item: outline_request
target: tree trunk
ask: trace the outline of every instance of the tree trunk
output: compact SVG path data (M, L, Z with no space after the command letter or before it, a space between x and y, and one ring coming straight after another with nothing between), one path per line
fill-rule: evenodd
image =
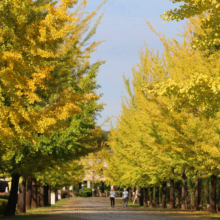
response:
M164 180L162 184L162 207L165 208L166 208L166 181Z
M159 187L155 187L155 207L159 207Z
M150 187L150 202L149 207L152 208L153 206L153 187Z
M195 187L195 196L194 209L198 211L199 211L199 184L198 171L196 172Z
M37 185L37 207L40 207L40 185Z
M101 193L104 193L104 181L102 181Z
M148 203L148 188L145 187L144 190L144 197L143 201L144 203L144 207L147 207L148 205L147 201Z
M22 176L22 183L19 184L19 189L18 200L17 209L17 213L25 213L26 211L26 178L25 180Z
M144 192L143 194L143 188L140 188L140 198L139 205L142 206L143 206L143 201L144 195L143 197Z
M32 178L32 188L31 203L31 209L36 208L37 208L37 190L36 179L34 178Z
M48 197L49 192L47 191L49 191L48 188L49 186L48 185L44 185L44 206L49 206Z
M65 187L67 188L67 198L70 198L70 195L69 186Z
M79 191L81 189L81 185L83 184L79 183Z
M31 202L32 188L32 181L30 177L28 177L27 181L27 185L26 200L26 210L32 209L31 208Z
M215 175L213 174L211 177L211 189L210 204L210 212L212 213L216 213L216 183L217 179Z
M100 190L98 186L97 188L96 195L99 196L100 196Z
M48 206L51 206L51 189L49 185L48 186Z
M12 182L10 194L6 208L4 215L5 216L13 216L15 215L17 199L18 188L19 176L18 174L12 174Z
M94 181L92 181L92 197L96 196L95 195L94 188Z
M186 209L185 204L185 197L186 187L186 183L185 178L186 180L185 170L186 169L182 168L182 186L181 201L181 209L184 210Z
M132 202L132 189L130 188L129 187L128 192L129 192L128 199L129 202Z
M175 203L174 198L174 179L171 179L170 177L170 207L168 208L173 209L175 206L174 201Z
M59 201L58 200L58 190L56 188L55 193L55 202Z
M44 194L45 196L44 191L45 186L42 184L40 186L39 200L39 207L44 207L45 206L44 202L45 204L44 198Z

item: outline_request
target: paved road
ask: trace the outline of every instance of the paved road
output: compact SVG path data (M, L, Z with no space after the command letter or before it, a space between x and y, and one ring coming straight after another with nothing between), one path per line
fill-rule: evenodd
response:
M123 204L116 201L116 207L111 209L109 202L107 198L89 198L91 199L83 198L70 198L64 205L56 210L52 210L48 216L40 218L40 220L191 220L195 220L199 219L208 220L208 218L201 217L194 215L182 214L178 214L171 211L166 212L145 210L139 210L134 208L130 208L124 209Z

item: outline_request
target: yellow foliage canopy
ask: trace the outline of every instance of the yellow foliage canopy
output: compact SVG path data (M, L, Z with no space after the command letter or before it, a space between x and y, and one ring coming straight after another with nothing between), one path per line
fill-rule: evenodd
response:
M133 91L131 90L128 79L125 82L129 97L123 99L122 109L122 113L117 117L116 128L112 128L108 143L114 154L107 156L108 167L107 172L108 178L115 184L130 186L150 186L159 184L165 179L174 178L179 178L183 167L188 172L200 171L200 173L205 173L219 175L220 163L219 125L220 119L219 106L220 100L219 91L220 93L219 81L220 73L219 52L207 56L207 51L193 50L191 44L193 37L192 24L191 28L185 30L183 37L183 43L179 44L175 39L171 40L167 40L159 34L157 34L160 39L164 44L165 50L162 56L149 50L146 45L145 51L140 51L140 62L137 69L133 68ZM155 32L151 26L149 27Z
M199 48L206 46L212 46L220 43L220 24L219 26L220 19L219 14L220 16L220 0L174 0L171 2L176 3L184 3L178 8L173 9L175 10L171 10L164 12L164 15L161 15L161 18L168 21L173 20L178 20L176 21L182 20L185 18L190 18L196 16L205 15L201 20L201 27L204 31L202 35L200 35L198 40L196 44Z
M63 49L68 46L76 44L85 31L91 16L84 21L81 20L82 13L76 13L73 15L67 11L74 6L78 2L74 0L62 0L55 8L55 3L47 3L43 1L24 0L20 1L14 0L9 1L5 0L0 2L0 137L3 145L12 145L21 139L25 139L34 142L36 133L46 134L59 127L64 125L63 120L82 111L78 103L95 98L99 97L91 93L80 98L69 85L57 82L57 77L54 73L56 66L61 65L62 61L60 59L68 50ZM75 52L73 60L81 57L81 64L85 69L88 64L88 59L90 54L99 43L99 42L90 46L84 55L79 47ZM49 92L48 82L52 83L54 81L59 84L60 88L56 98L47 100L46 104L43 108L41 103L45 102L42 97L48 96ZM64 71L61 77L67 77L69 73ZM82 6L86 5L86 1L82 1Z
M88 155L81 159L81 165L82 163L85 178L93 183L103 180L103 176L105 171L106 163L103 156L105 149L103 149L97 152L88 154ZM105 145L103 141L101 144L101 149ZM98 145L96 144L95 148L98 148Z

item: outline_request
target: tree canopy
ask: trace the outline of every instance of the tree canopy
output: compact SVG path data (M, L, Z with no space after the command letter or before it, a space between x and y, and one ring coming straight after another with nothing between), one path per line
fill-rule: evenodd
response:
M206 51L192 49L191 44L194 36L192 31L190 22L183 35L184 39L182 44L178 43L175 39L170 40L157 34L164 45L165 50L162 56L149 50L147 46L144 51L140 50L140 63L133 70L133 74L132 89L130 86L129 80L125 79L125 83L129 96L123 98L122 109L122 113L117 117L116 128L111 127L111 132L108 143L112 151L112 155L107 155L108 168L106 174L109 181L117 185L134 186L136 185L145 187L152 186L161 185L163 180L176 179L180 179L183 167L187 174L196 175L197 171L201 174L205 173L209 175L219 175L219 154L220 150L219 141L219 107L218 82L220 70L219 61L219 51L207 57ZM148 23L151 29L155 32L152 26Z
M218 0L172 0L173 3L182 3L178 8L172 9L165 12L164 13L161 17L164 21L176 20L177 21L182 20L185 18L190 18L196 16L204 15L201 20L201 24L200 28L204 31L203 32L199 34L198 38L193 42L196 47L201 48L208 47L212 47L220 44L220 26L219 24L220 20L219 16L220 12L220 1Z
M100 127L96 127L96 119L103 106L97 102L100 96L97 92L99 86L96 81L98 70L103 61L99 61L90 64L90 56L101 42L90 42L91 38L95 33L102 15L97 20L94 26L90 29L91 22L102 5L89 14L85 12L86 1L81 2L70 0L62 0L58 3L51 0L37 0L13 1L0 1L0 51L1 63L0 72L1 76L0 80L1 136L1 150L0 167L2 171L13 175L33 176L40 171L44 172L60 167L73 166L80 170L75 161L97 149L91 149L91 144L95 143L102 136Z

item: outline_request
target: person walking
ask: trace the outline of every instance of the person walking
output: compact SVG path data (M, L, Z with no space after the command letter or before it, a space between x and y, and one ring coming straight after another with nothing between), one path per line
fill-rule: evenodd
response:
M109 195L111 203L111 207L114 208L115 204L115 193L114 189L111 189L110 195Z
M123 196L124 204L124 208L126 208L128 204L128 190L127 192L126 188L124 188Z

